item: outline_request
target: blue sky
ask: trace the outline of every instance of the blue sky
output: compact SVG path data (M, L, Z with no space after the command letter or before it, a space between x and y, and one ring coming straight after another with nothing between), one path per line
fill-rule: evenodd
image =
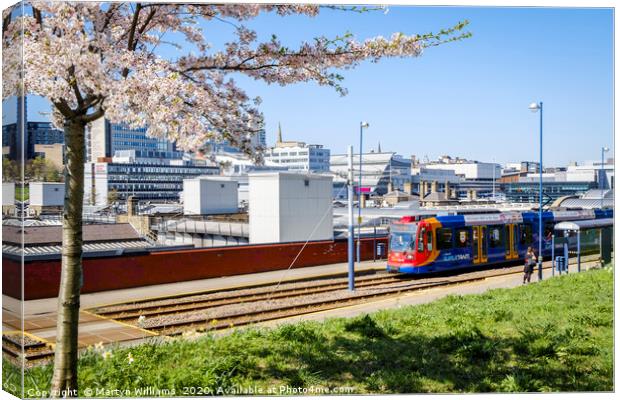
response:
M341 98L333 89L312 84L298 84L286 87L265 84L243 77L235 77L249 95L262 97L268 143L275 141L278 122L282 124L284 139L323 144L333 153L344 153L348 144L358 146L359 122L366 119L371 127L365 131L365 151L376 147L379 140L383 150L393 150L407 157L412 154L433 159L442 154L447 154L486 161L508 162L538 158L538 117L527 109L530 102L540 100L544 102L545 165L564 165L568 162L600 158L600 147L613 145L613 13L611 9L439 7L390 7L389 13L375 12L360 14L326 11L316 18L264 15L248 23L264 40L274 33L291 46L319 35L334 36L350 30L359 39L379 35L389 36L392 32L423 33L451 26L461 20L468 19L473 38L428 49L420 58L383 60L377 64L367 62L343 73L349 94ZM210 39L216 46L232 34L234 28L224 23L212 22L206 31L214 34ZM30 118L43 107L33 99L30 103Z

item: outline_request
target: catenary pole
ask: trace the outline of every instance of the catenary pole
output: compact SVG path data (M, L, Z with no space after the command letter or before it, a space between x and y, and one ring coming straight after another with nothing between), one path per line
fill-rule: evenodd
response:
M354 227L353 198L354 195L353 186L354 181L353 176L353 146L348 146L348 178L347 182L348 188L348 288L350 291L354 291L354 245L353 241L354 231Z

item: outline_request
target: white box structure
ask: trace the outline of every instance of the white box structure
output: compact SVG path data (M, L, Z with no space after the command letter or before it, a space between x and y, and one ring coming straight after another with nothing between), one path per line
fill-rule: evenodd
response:
M5 206L11 206L15 205L15 183L13 182L3 182L2 185L2 205Z
M64 183L50 182L29 182L29 196L30 206L52 207L64 205Z
M250 243L267 243L290 242L313 240L333 240L332 183L333 178L331 176L285 172L257 173L249 175L249 237Z
M185 179L183 182L183 194L182 192L184 215L204 215L234 213L238 213L238 182L225 177L201 177L192 179Z

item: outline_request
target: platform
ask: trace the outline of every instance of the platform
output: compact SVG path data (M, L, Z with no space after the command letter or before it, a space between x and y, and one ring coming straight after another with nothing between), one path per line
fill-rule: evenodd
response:
M82 310L108 304L197 292L217 290L227 290L243 287L282 283L291 281L322 278L343 277L347 275L348 263L339 263L320 266L291 269L183 282L109 291L82 295L80 300ZM148 331L92 314L86 311L80 311L79 347L85 347L98 343L107 344L143 340L157 335ZM23 301L24 329L29 335L51 344L55 343L57 298ZM21 331L21 321L20 317L22 302L8 296L3 296L3 333ZM356 273L364 274L385 270L385 260L376 262L366 261L356 267Z

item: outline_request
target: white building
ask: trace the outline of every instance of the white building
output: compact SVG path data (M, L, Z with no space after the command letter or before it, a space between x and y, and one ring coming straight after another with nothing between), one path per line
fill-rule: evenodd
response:
M238 212L238 182L225 177L198 177L200 178L188 179L183 180L183 207L185 215L205 215L235 213Z
M332 189L332 177L327 175L303 174L284 172L275 173L254 173L249 175L249 243L270 243L315 240L333 240Z
M64 206L64 183L48 182L29 182L29 196L30 206Z
M373 152L363 154L362 159L362 188L367 188L370 193L382 195L388 192L388 187L391 182L393 189L404 190L404 184L411 181L411 161L404 158L394 152ZM348 173L348 154L331 155L330 164L330 170L341 177L346 177ZM359 180L359 154L353 156L354 182L357 187Z
M15 203L15 183L13 182L3 182L2 185L2 205L5 206L13 206Z
M287 171L287 167L280 166L269 160L264 160L264 165L258 165L247 155L240 152L229 152L219 151L213 155L216 162L220 167L221 173L224 175L230 176L246 174L250 172L262 171L266 172Z
M268 162L273 165L287 168L289 171L312 172L320 172L329 171L330 167L330 150L325 148L321 145L310 145L303 142L278 142L276 146L267 150L264 157L266 163Z
M2 210L3 214L12 214L15 209L15 182L2 182Z
M482 179L486 180L499 179L501 176L501 168L500 164L472 161L467 162L451 163L429 163L424 165L425 168L430 169L452 170L456 175L460 175L469 180L478 180Z
M605 163L602 169L600 161L598 162L589 162L583 165L568 165L566 172L566 182L597 182L598 186L601 187L601 182L603 189L615 188L614 173L614 167L613 163ZM604 170L604 174L600 174L602 170Z
M413 185L418 184L423 181L430 181L428 182L437 181L443 183L448 182L451 184L458 184L462 178L456 174L454 170L448 170L427 168L424 166L417 166L411 168L412 180Z

